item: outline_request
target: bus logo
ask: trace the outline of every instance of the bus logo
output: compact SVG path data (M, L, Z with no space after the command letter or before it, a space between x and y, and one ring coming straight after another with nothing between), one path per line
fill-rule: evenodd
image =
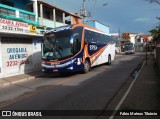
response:
M2 116L11 116L11 111L2 111Z
M90 45L89 48L90 46L90 50L97 50L97 46L95 45Z

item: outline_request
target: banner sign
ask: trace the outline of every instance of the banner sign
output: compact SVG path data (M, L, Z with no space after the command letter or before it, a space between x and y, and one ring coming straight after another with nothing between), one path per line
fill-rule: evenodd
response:
M4 111L0 111L0 118L1 116L4 117L36 117L55 116L86 116L112 116L114 111L115 112L116 112L115 116L122 116L128 118L131 116L132 117L134 116L142 118L144 117L157 118L160 116L159 110L17 110L13 111L15 110L9 111L11 110L2 110Z
M7 57L8 61L6 63L7 67L20 66L18 65L27 64L29 63L29 59L27 59L28 55L27 54L27 48L21 48L23 47L19 48L7 48L7 52L8 58Z
M30 32L35 33L36 33L36 29L37 29L35 25L30 25Z
M3 31L9 32L20 33L31 33L30 29L30 25L27 23L15 21L7 19L0 18L0 30Z

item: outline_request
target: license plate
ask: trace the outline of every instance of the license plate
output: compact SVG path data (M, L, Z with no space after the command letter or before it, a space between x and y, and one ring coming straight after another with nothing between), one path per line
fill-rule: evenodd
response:
M53 72L58 72L58 69L54 69Z

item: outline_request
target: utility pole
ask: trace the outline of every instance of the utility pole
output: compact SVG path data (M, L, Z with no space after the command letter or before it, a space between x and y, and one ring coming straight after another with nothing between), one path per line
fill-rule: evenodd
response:
M148 43L146 41L146 66L147 64L148 56L147 55L148 47Z
M119 26L118 32L119 36L118 37L118 44L120 48L120 53L121 51L121 35L120 28Z
M80 16L84 17L83 18L83 23L85 24L87 21L87 16L88 18L87 14L86 5L86 0L83 0L82 10L81 8L80 11ZM108 5L108 3L105 3L101 6L105 7L104 6Z
M120 40L120 26L118 29L119 38Z
M83 6L81 10L80 11L80 16L84 17L83 18L83 22L85 25L86 21L87 14L86 7L86 0L83 0Z

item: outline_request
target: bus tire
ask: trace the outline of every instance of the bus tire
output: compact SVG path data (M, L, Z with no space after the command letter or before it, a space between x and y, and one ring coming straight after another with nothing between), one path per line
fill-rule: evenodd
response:
M90 71L91 67L90 62L87 60L85 60L84 67L83 73L84 71L84 73L88 73Z
M108 60L107 65L111 65L111 57L112 56L108 55Z

